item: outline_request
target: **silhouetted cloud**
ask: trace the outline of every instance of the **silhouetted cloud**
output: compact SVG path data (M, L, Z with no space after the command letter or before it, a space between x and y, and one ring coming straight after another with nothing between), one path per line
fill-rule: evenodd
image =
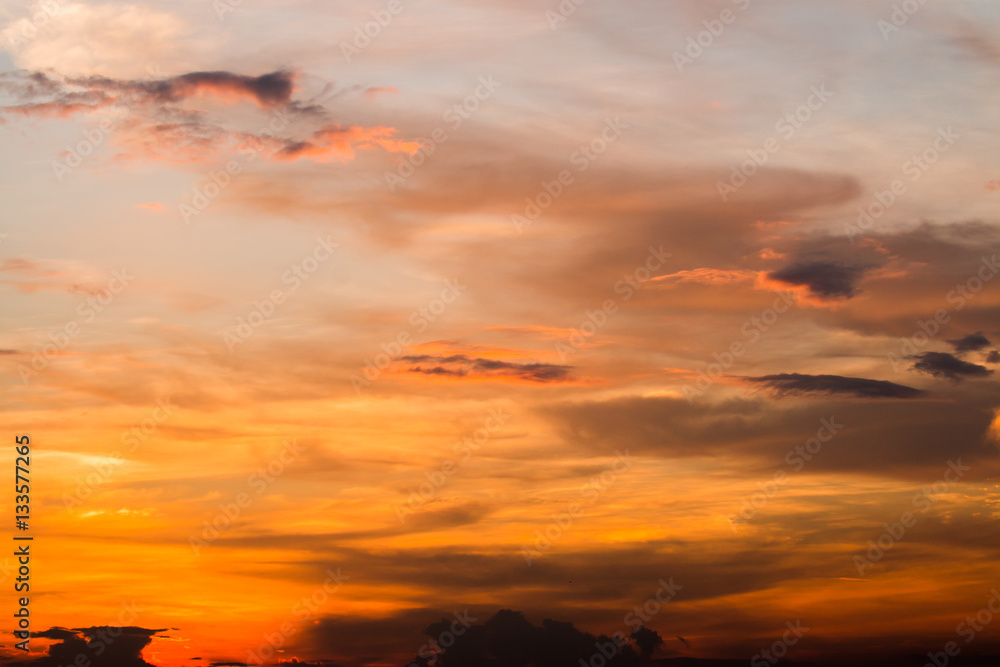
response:
M980 332L968 335L958 339L949 339L947 342L953 346L956 352L961 353L971 351L977 351L989 346L992 343Z
M54 639L59 642L49 647L47 656L25 664L41 667L61 667L65 665L86 664L90 667L155 667L141 658L143 649L151 643L153 637L167 629L148 629L132 626L94 626L96 627L70 629L55 627L43 632L33 633L34 637Z
M797 262L777 271L769 273L768 278L791 285L807 287L812 294L825 299L842 298L849 299L857 295L857 284L871 266L852 265L833 261L816 261L812 262Z
M956 381L969 377L987 377L994 372L982 366L961 360L949 353L935 352L927 352L918 355L914 355L907 358L919 360L914 365L912 369L938 377L946 378Z
M987 363L995 364L1000 363L1000 351L994 350L988 354L986 359Z
M531 363L521 364L481 358L471 358L464 355L453 355L448 357L427 355L413 355L400 358L406 362L416 364L435 364L431 367L417 366L409 368L407 372L456 377L513 377L538 382L553 382L566 379L573 367L543 363Z
M924 394L921 390L887 381L831 375L810 375L793 373L740 378L747 382L767 386L778 396L813 395L849 395L865 398L914 398Z
M624 629L612 636L602 635L596 636L579 630L571 623L545 619L539 627L534 626L520 612L504 609L499 611L482 625L460 628L461 634L456 633L454 619L444 619L430 625L423 632L435 642L448 635L457 636L453 645L445 648L442 640L439 651L423 651L409 664L424 667L434 664L444 667L482 667L489 664L498 667L526 667L531 664L540 667L574 667L582 662L588 665L594 656L601 656L601 664L613 667L638 667L643 657L648 657L663 641L656 632L640 628L629 637Z

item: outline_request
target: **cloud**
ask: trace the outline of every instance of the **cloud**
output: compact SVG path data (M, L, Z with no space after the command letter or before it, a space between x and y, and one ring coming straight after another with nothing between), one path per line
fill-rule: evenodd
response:
M858 294L858 283L872 267L861 265L853 265L830 261L814 261L812 262L798 262L768 274L767 278L790 285L806 287L811 294L825 300L850 299Z
M50 259L36 260L24 257L4 259L0 266L0 276L7 274L10 278L0 277L0 284L9 284L22 293L32 293L42 291L66 291L73 294L86 294L94 296L102 296L107 293L110 273L103 273L96 268L75 260L64 260Z
M988 354L986 359L987 363L995 364L1000 363L1000 351L993 350Z
M57 627L38 633L32 633L35 637L59 640L48 648L48 655L27 664L38 667L57 667L80 664L79 656L83 656L91 667L154 667L141 658L143 649L150 644L154 636L167 629L146 629L138 627L96 626L97 627L67 629Z
M990 345L990 341L980 332L968 335L958 339L949 339L947 342L953 346L956 352L960 353L980 350Z
M293 160L303 158L310 158L318 162L324 162L334 159L344 161L355 158L355 149L365 149L382 148L390 152L414 154L421 148L421 144L413 141L402 141L391 138L395 132L394 128L381 126L368 128L356 126L349 127L329 126L316 131L309 140L289 143L275 153L275 160Z
M409 663L424 667L435 664L445 667L480 667L484 665L573 665L588 661L599 651L596 646L615 642L611 636L591 634L577 629L572 623L545 619L537 627L520 612L503 608L481 623L476 611L464 610L453 614L426 609L410 609L384 619L355 619L344 617L326 617L309 630L307 640L325 654L341 657L364 638L365 646L380 646L384 651L405 650L402 639L411 641ZM634 635L629 627L618 628L621 645L616 656L605 661L609 667L636 667L664 641L653 630L638 630ZM423 627L421 634L408 632L407 627ZM389 662L384 654L378 662ZM445 635L450 637L438 644L438 640Z
M746 382L763 385L773 390L777 396L833 395L849 395L861 398L917 398L925 393L920 390L886 381L831 375L810 375L793 373L740 378Z
M401 360L413 364L431 364L431 366L420 365L409 368L406 372L453 377L510 377L537 382L555 382L567 379L573 367L544 363L529 363L523 364L480 358L470 358L464 355L454 355L446 357L427 355L402 356Z
M743 270L732 270L704 268L685 270L653 278L653 281L669 283L695 283L709 285L721 285L755 280L759 274L755 271Z
M0 31L0 46L13 55L17 67L37 70L56 68L76 74L103 72L132 75L144 73L150 64L176 62L180 53L197 61L201 54L196 52L218 45L205 40L192 39L194 30L174 13L159 10L147 5L122 3L92 3L55 0L51 2L37 2L21 10L23 18L12 21Z
M0 89L13 96L17 102L0 108L1 116L12 117L65 119L85 114L101 119L100 136L109 131L120 161L214 162L238 154L280 161L308 158L320 162L353 160L357 151L378 149L393 153L415 154L421 147L417 141L395 139L396 129L380 124L371 126L334 123L328 110L311 99L294 100L296 72L280 70L254 76L225 71L199 71L158 79L117 79L101 76L54 78L46 74L21 72L0 76ZM227 106L242 101L250 102L268 114L251 125L244 116L241 128L219 104Z
M716 455L768 462L782 461L787 453L814 435L823 420L833 418L845 427L836 434L836 447L824 448L822 456L815 456L804 470L812 473L835 471L863 472L887 477L908 478L937 474L941 461L964 456L980 459L977 476L1000 465L1000 452L983 448L1000 397L994 388L970 394L960 389L955 401L906 400L884 401L858 401L838 394L823 402L776 403L757 399L735 399L689 403L684 398L662 397L626 398L603 401L592 400L549 405L542 409L552 420L565 441L577 451L604 452L627 446L650 457L684 458Z
M914 365L912 369L938 377L950 379L957 382L965 378L986 377L994 372L982 366L961 360L949 353L935 352L927 352L917 355L913 355L906 358L919 360Z

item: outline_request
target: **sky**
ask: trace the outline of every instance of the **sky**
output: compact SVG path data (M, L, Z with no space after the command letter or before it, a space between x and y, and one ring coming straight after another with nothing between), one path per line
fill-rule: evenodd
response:
M0 2L0 354L4 437L31 436L31 651L17 650L7 628L0 656L4 663L56 667L86 654L95 666L280 664L373 666L488 664L459 647L487 636L592 646L619 635L638 659L851 660L852 664L958 648L962 656L1000 656L1000 466L1000 149L1000 3L984 0L618 0L197 0L107 2ZM15 558L0 560L6 612L15 608ZM656 632L651 651L633 630Z

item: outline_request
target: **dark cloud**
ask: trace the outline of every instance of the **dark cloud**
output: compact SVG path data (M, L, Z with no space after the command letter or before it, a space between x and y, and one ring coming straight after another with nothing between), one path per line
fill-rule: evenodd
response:
M938 377L950 379L957 382L965 378L987 377L994 372L982 366L961 360L949 353L935 352L927 352L907 357L911 359L918 359L912 369Z
M503 609L480 625L463 628L453 645L438 652L427 651L416 656L413 663L421 667L439 663L442 667L464 667L532 665L559 667L587 663L605 647L606 653L601 663L613 667L636 667L664 641L652 630L643 630L632 636L622 631L615 637L604 635L596 636L579 630L571 623L545 619L540 626L533 625L519 612ZM445 618L426 627L423 633L433 641L453 633L456 628L453 618Z
M431 366L416 366L409 368L407 372L456 377L514 377L537 382L554 382L566 379L573 367L543 363L531 363L521 364L481 358L471 358L464 355L453 355L448 357L425 355L402 356L401 360L413 364L435 364Z
M463 610L453 613L417 609L406 611L385 619L355 619L344 617L327 617L309 631L309 639L325 654L340 654L362 641L365 648L379 646L383 652L370 651L360 656L361 660L393 663L397 651L409 649L411 658L405 664L427 667L432 664L442 667L465 667L537 665L547 667L574 667L582 660L587 662L600 651L599 646L617 647L617 654L605 663L611 667L638 667L643 657L649 657L663 642L659 635L651 630L621 626L617 636L595 635L579 630L571 623L545 619L537 627L521 613L504 608L482 622L478 612ZM424 628L419 632L413 632L413 628Z
M768 274L769 278L786 284L807 287L813 295L826 299L842 298L847 299L853 298L858 293L857 284L873 266L853 265L832 261L813 261L811 262L798 262Z
M987 363L995 364L1000 363L1000 351L994 350L988 354L986 359Z
M960 353L972 351L977 351L989 346L992 343L980 332L968 335L958 339L949 339L947 342L952 345L956 352Z
M379 125L367 126L356 124L344 126L331 122L331 113L315 99L293 100L295 73L279 70L257 77L222 71L189 73L162 79L136 80L96 76L56 79L25 73L0 78L0 91L7 91L18 103L0 107L0 114L40 118L67 118L112 107L126 118L116 122L117 146L127 147L131 158L168 160L182 163L212 159L244 148L277 160L309 158L321 161L353 159L357 148L379 148L394 152L413 151L417 144L394 139L395 128ZM211 97L227 102L240 99L250 100L263 110L274 110L270 119L248 131L236 129L218 113L205 109L193 109L181 103L196 97ZM291 128L291 119L308 126L308 140L299 136L299 127ZM314 121L325 123L317 130L310 125ZM337 94L325 95L321 102Z
M778 396L815 395L850 395L863 398L914 398L924 394L921 390L898 384L892 382L832 375L809 375L793 373L741 378L746 382L763 385L773 390Z
M131 626L94 626L96 627L67 629L55 627L32 635L36 637L59 640L48 648L48 655L27 664L37 667L58 667L81 664L83 655L90 667L155 667L141 658L143 649L151 643L153 637L167 629L148 629Z
M938 474L943 461L964 456L981 461L973 475L980 477L1000 464L997 449L983 447L1000 396L994 387L977 387L975 394L956 388L951 400L859 401L834 397L822 402L775 403L757 399L689 402L683 398L649 397L557 404L542 408L555 422L567 444L586 451L607 453L628 446L634 455L671 458L708 456L721 454L761 461L762 472L784 462L788 452L815 436L823 418L844 425L835 436L836 446L824 447L822 454L809 461L802 473L838 471L864 472L891 477L918 478Z
M271 107L290 103L293 90L294 74L286 71L278 71L254 77L225 71L207 72L194 72L156 81L120 80L97 76L67 79L68 84L96 91L122 92L138 94L143 98L160 102L177 102L204 92L226 95L240 95L249 97L261 106Z

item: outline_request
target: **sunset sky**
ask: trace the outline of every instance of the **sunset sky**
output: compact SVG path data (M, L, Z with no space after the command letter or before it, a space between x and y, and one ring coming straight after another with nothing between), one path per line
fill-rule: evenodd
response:
M67 665L98 625L131 627L113 646L121 666L171 667L281 661L375 667L406 666L425 646L430 623L468 613L481 624L502 608L518 611L536 625L553 618L595 635L632 631L636 613L672 581L677 594L642 622L665 640L653 657L753 659L797 621L810 629L786 656L798 661L935 653L954 640L966 655L1000 655L1000 617L969 636L959 626L1000 596L1000 2L985 0L715 0L167 0L0 2L0 353L4 439L29 433L32 443L32 653L13 650L14 557L2 559L5 663ZM13 492L0 505L13 523Z

